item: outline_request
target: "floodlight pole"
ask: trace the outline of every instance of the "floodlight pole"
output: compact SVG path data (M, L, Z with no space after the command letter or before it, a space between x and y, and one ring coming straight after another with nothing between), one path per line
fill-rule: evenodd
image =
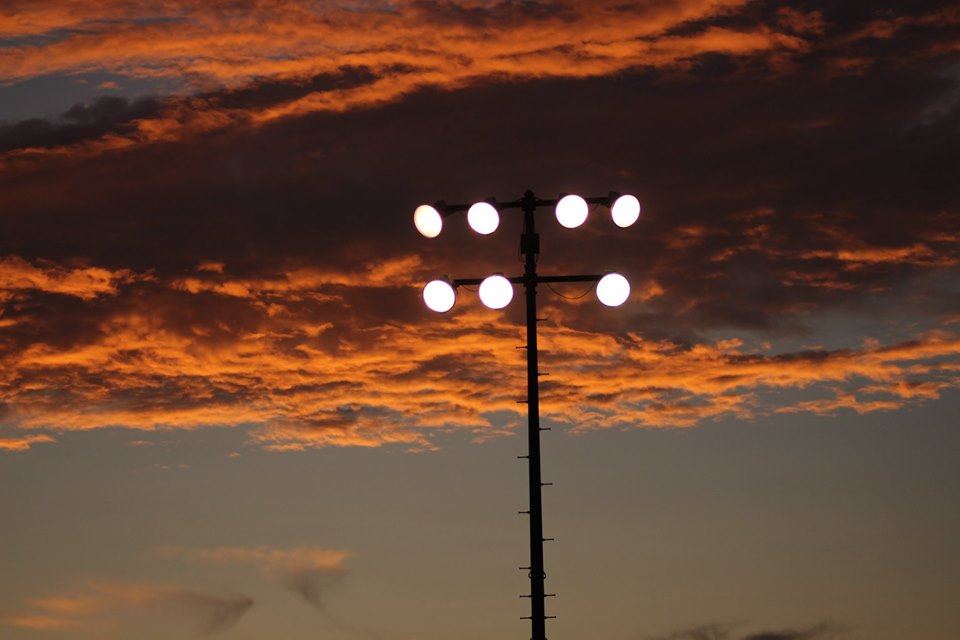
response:
M540 200L528 189L521 200L497 204L499 209L521 209L523 213L523 224L520 247L524 260L524 276L506 278L513 284L523 284L525 289L526 323L528 434L528 455L519 457L528 459L529 499L529 510L520 512L529 515L530 566L520 568L529 572L530 594L521 596L531 598L531 640L546 640L545 621L556 616L546 616L545 599L554 595L545 593L545 580L543 542L553 539L543 537L542 488L546 484L541 479L540 432L549 429L540 427L537 325L537 284L542 283L595 283L603 279L603 275L573 275L539 276L536 269L540 248L540 237L536 231L534 214L537 208L543 206L556 207L558 200ZM467 205L449 205L441 201L435 205L445 216L468 209ZM482 278L465 278L452 280L453 287L481 284ZM585 199L587 203L609 205L615 193L608 196Z

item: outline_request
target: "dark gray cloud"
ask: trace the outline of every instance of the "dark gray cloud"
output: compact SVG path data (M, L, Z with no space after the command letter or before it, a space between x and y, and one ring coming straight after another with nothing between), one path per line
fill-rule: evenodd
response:
M487 5L465 6L454 1L418 0L412 5L427 21L435 23L441 28L456 25L482 26L491 28L525 22L540 22L551 19L577 20L577 11L565 2L552 2L505 0Z
M730 636L730 627L725 625L712 624L702 626L673 632L661 636L651 637L648 640L727 640Z
M743 640L809 640L834 637L840 631L837 627L828 623L820 623L810 627L794 629L788 629L772 631L763 631L749 634L743 637Z
M185 590L170 593L165 602L175 611L189 619L195 626L198 632L202 634L214 634L226 631L235 626L239 621L254 605L254 601L246 595L224 596Z
M124 98L113 96L103 96L90 103L79 103L70 108L57 120L30 119L13 123L0 122L0 153L21 149L58 147L98 138L110 132L123 132L133 120L158 116L164 105L163 99L148 96L129 101Z
M302 597L305 602L321 610L326 610L326 597L330 590L340 584L346 575L346 569L330 567L304 566L286 568L280 577L280 582L283 587Z
M200 96L211 101L224 108L231 109L252 109L261 108L299 98L315 92L324 92L354 88L375 81L379 76L368 68L346 66L333 73L325 73L303 79L289 79L285 80L259 79L252 82L226 91L222 90L204 93ZM407 70L402 65L386 69L386 73L401 73Z
M840 631L839 627L831 623L822 622L815 625L799 628L753 632L744 634L733 631L737 625L719 624L710 624L673 632L660 636L648 637L648 640L790 640L824 640L828 638L834 638Z

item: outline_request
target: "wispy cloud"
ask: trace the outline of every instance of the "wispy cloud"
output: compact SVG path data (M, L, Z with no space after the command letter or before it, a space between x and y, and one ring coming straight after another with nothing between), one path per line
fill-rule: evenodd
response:
M25 436L0 438L0 451L11 451L16 452L29 450L34 445L38 443L48 443L57 441L53 437L46 435L23 435Z
M328 590L341 581L347 572L343 562L350 556L347 551L310 547L279 548L262 546L258 547L222 547L199 549L173 548L165 549L165 553L183 556L193 560L223 563L252 564L284 588L299 595L305 602L319 609L325 609L324 597Z
M24 611L0 618L2 624L20 628L51 631L73 630L91 632L115 629L128 614L161 613L167 618L173 617L189 625L198 633L204 634L221 632L232 628L253 605L253 600L246 596L209 593L167 584L138 582L122 582L110 580L87 580L62 593L28 599ZM135 625L140 623L125 621L125 625Z
M118 285L131 281L132 273L128 270L111 271L107 269L95 267L69 267L58 265L34 265L16 256L0 257L0 303L6 300L18 291L40 291L63 294L89 300L101 295L111 295L116 293Z
M264 77L308 77L350 66L377 69L416 68L419 82L452 83L494 73L588 75L607 72L638 64L671 61L705 50L747 52L799 44L795 38L762 29L740 32L717 28L689 37L672 35L653 45L641 37L661 33L683 22L711 17L744 5L743 0L681 0L629 8L615 2L469 3L404 1L358 9L331 2L315 3L287 0L267 6L261 3L191 2L137 6L115 0L101 0L91 3L16 2L12 12L18 19L5 22L3 33L8 38L44 37L39 41L6 47L0 60L0 74L11 81L42 74L102 70L142 77L175 76L197 83L234 84Z

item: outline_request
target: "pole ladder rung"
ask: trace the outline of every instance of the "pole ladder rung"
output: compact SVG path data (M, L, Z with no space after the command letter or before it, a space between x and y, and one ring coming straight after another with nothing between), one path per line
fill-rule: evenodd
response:
M519 511L518 514L525 514L529 515L530 513L529 509L524 511Z
M549 427L540 427L539 430L542 431L550 431L553 429Z
M541 486L553 486L553 482L541 482Z
M520 455L516 457L518 458L516 459L529 459L529 455Z
M546 542L547 541L555 541L555 539L553 538L542 538L542 541Z

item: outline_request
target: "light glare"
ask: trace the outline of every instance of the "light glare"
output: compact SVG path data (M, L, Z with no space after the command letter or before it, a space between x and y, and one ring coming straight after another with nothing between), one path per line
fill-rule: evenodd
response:
M567 195L560 199L556 207L556 216L559 223L566 228L576 228L583 224L587 217L588 213L588 206L585 200L581 197L577 195Z
M641 206L637 198L632 195L622 195L616 200L611 209L612 217L615 224L622 228L629 227L637 221L640 215L641 210Z
M454 305L456 298L456 294L454 289L447 281L441 280L434 280L425 285L422 293L424 301L428 308L439 313L443 313L450 310Z
M442 218L437 210L433 207L429 205L419 205L415 211L414 216L414 222L417 229L422 235L428 238L434 238L438 236L442 229Z
M606 306L615 307L622 305L630 295L630 286L625 277L617 273L611 273L604 276L597 284L596 293L600 302Z
M499 214L496 208L486 202L479 202L472 205L468 211L467 217L469 226L476 232L482 235L488 235L494 232L497 228L499 224Z
M483 280L479 288L479 296L483 304L489 308L494 309L501 309L507 306L511 302L514 293L513 286L508 279L501 275L492 275Z

